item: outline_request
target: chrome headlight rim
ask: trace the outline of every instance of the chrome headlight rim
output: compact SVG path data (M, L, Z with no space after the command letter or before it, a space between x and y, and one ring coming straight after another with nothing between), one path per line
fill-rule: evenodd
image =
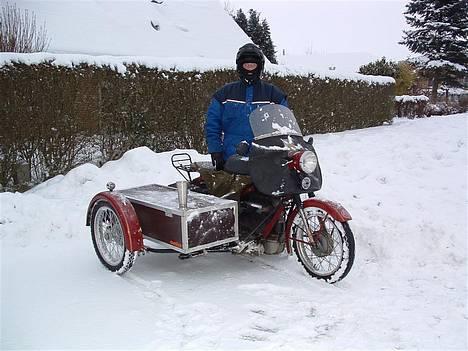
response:
M318 164L318 160L316 155L314 152L310 151L304 151L300 157L299 161L299 165L302 171L308 174L312 174L316 169Z

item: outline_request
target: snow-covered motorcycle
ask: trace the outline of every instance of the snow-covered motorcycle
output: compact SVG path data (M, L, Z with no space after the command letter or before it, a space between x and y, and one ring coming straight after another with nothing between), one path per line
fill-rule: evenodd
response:
M166 186L153 184L140 187L116 191L113 184L108 184L109 191L97 194L88 207L87 224L91 226L92 239L98 257L107 268L121 274L131 268L138 253L153 252L178 252L180 258L187 258L213 251L238 253L279 254L285 250L290 256L295 252L299 261L311 276L333 283L343 279L351 269L354 260L355 246L353 234L348 223L352 216L338 203L317 198L314 193L321 188L322 176L316 153L311 139L305 140L292 112L286 107L272 104L257 108L250 116L250 124L255 137L251 145L245 142L238 145L237 154L230 157L226 162L224 171L217 171L208 162L193 162L187 153L173 154L171 163L187 180Z

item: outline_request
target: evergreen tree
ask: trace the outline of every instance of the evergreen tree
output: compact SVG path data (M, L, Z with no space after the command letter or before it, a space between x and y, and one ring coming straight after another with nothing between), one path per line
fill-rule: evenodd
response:
M266 19L263 19L261 26L262 28L262 32L261 43L259 43L259 45L264 53L265 55L271 63L277 64L275 47L271 38L271 34L269 25Z
M407 5L405 15L407 23L411 26L411 30L404 31L404 36L401 43L407 46L412 52L422 54L426 59L421 62L419 67L426 76L432 79L432 99L436 100L439 82L451 85L457 85L456 79L467 75L468 69L468 0L412 0Z
M248 31L247 33L255 44L259 46L260 46L261 38L263 34L262 31L263 30L260 23L260 14L255 11L256 10L251 9L249 10L248 27Z
M242 9L239 9L234 17L233 17L235 21L243 31L247 34L248 32L248 23L247 18L245 14Z
M415 78L415 74L413 69L410 65L403 61L399 63L392 61L388 60L384 56L383 58L362 66L359 69L359 73L367 75L386 76L394 78L396 82L395 87L395 91L396 95L402 95L407 94L413 84Z
M398 64L392 61L387 61L385 57L381 57L383 58L370 63L359 67L359 73L367 75L386 76L395 78L398 72Z
M239 26L250 38L263 52L267 58L271 63L277 64L275 47L271 38L271 34L269 25L266 19L260 20L260 13L251 8L248 13L248 18L241 8L239 9L236 14L232 16L235 21Z

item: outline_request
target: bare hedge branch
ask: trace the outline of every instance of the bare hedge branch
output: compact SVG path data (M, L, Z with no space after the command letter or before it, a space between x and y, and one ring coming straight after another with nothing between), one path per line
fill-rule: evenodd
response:
M45 26L45 21L39 28L36 24L36 18L35 13L26 9L22 10L16 7L16 4L11 5L7 3L3 6L2 6L0 14L0 52L18 52L25 53L46 51L50 43Z

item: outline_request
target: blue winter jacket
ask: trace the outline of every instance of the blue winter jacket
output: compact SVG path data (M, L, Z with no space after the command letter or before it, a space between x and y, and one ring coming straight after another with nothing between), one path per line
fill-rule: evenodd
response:
M258 107L272 103L279 104L287 106L286 96L280 89L273 85L260 80L256 83L252 85L247 85L240 81L233 82L226 85L220 89L214 94L207 112L205 128L205 135L209 153L218 152L223 152L225 160L236 152L236 146L242 141L247 141L250 145L254 137L249 121L249 114Z

